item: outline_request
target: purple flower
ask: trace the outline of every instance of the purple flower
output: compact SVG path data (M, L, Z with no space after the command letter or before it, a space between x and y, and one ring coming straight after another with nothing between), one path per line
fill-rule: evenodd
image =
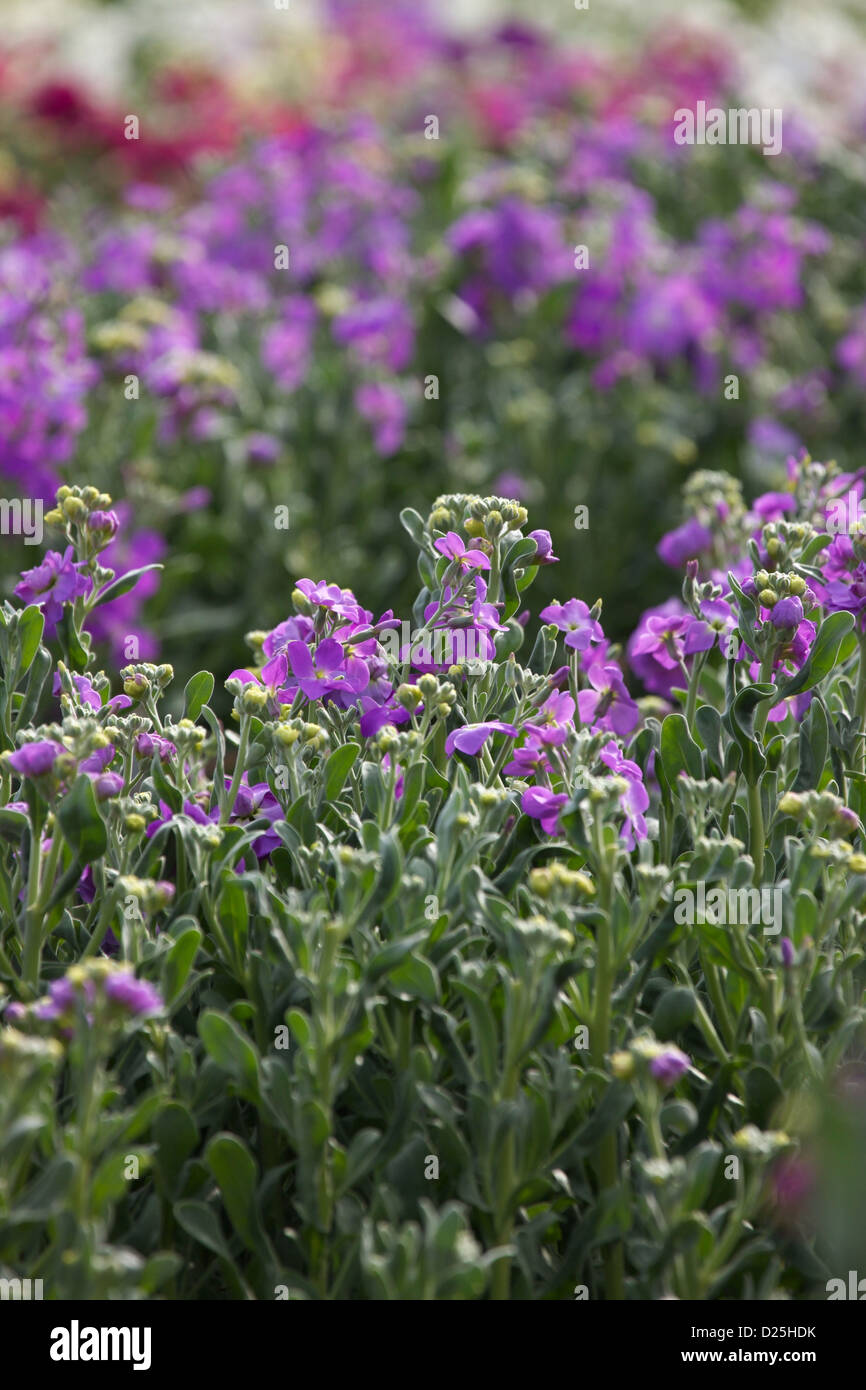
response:
M283 819L283 810L266 783L249 784L244 772L237 794L231 816L232 823L250 821L264 818L273 823ZM273 830L264 830L253 842L252 847L256 857L260 860L265 858L283 842ZM225 777L225 785L227 789L231 787L231 778Z
M87 519L87 529L101 537L103 545L115 537L119 529L120 522L116 511L97 510L90 513Z
M795 951L793 943L790 938L786 936L781 939L780 946L783 967L788 970L793 966L795 958Z
M545 778L551 769L545 746L540 735L544 732L540 730L538 734L530 732L524 745L514 750L511 759L503 769L504 775L512 776L527 780L538 777Z
M686 657L698 651L710 650L717 641L721 651L726 652L726 639L736 628L736 619L729 606L723 599L705 600L700 602L701 619L691 617L686 622L684 644L684 653Z
M229 679L241 679L246 685L251 683L264 686L270 697L274 698L277 692L285 686L288 674L288 660L286 652L280 651L263 666L260 676L245 668L239 668L231 672Z
M536 542L536 556L530 558L536 565L546 565L558 563L558 558L553 553L553 545L550 533L546 530L536 530L529 533L529 538Z
M88 677L72 672L71 676L79 698L79 702L97 711L103 707L101 697ZM120 694L107 701L107 708L118 709L129 708L132 704L131 698L124 694ZM55 671L52 690L55 696L60 696L62 689L59 672Z
M34 778L44 775L51 770L58 755L66 751L62 745L54 741L44 740L27 744L7 757L8 764L19 776Z
M678 1048L672 1046L667 1048L650 1061L650 1074L665 1088L674 1085L688 1069L690 1065L690 1058Z
M626 780L626 788L620 798L620 806L625 816L625 822L622 837L630 850L634 848L636 841L647 839L647 827L644 814L649 805L649 796L644 785L641 770L637 763L624 757L615 743L611 741L602 748L599 757L612 773Z
M263 645L263 651L267 657L272 657L280 651L286 651L290 642L296 641L311 642L315 629L312 620L303 616L296 616L288 619L272 630L265 639Z
M555 834L560 811L570 798L564 794L557 794L543 787L533 786L526 789L521 800L521 807L524 813L534 819L538 819L544 832L548 834Z
M631 668L651 693L667 698L671 697L673 687L682 684L682 674L674 662L673 668L669 663L658 660L658 646L655 641L645 644L642 639L648 631L654 631L654 635L658 637L658 629L650 629L649 625L652 618L659 617L672 621L676 618L686 618L687 611L679 599L671 598L661 605L645 611L640 618L638 625L627 644L627 655Z
M580 691L578 697L578 706L581 722L600 728L606 728L624 737L631 733L640 721L640 712L636 703L629 694L618 666L611 662L603 666L593 665L588 669L587 678L592 689Z
M176 754L176 747L171 741L157 734L142 732L135 737L135 750L138 757L143 758L152 758L154 754L158 754L161 761L165 761Z
M414 344L414 333L411 313L403 301L385 296L358 303L334 320L332 332L337 343L349 345L362 365L386 368L391 371L402 371L410 361Z
M314 582L305 578L297 581L296 587L312 606L324 608L347 622L368 623L373 615L361 608L352 592L347 589L341 589L337 584L330 584L325 581Z
M650 656L660 665L669 670L679 669L684 657L684 637L689 620L685 615L677 614L668 616L656 615L647 618L634 642L633 653L637 656ZM715 639L711 634L704 650L713 645ZM699 630L694 635L699 637Z
M97 800L102 801L120 794L124 787L124 780L121 775L114 773L104 773L92 779L94 790Z
M372 737L388 724L397 726L408 721L410 717L409 712L402 706L390 699L380 704L363 695L358 703L362 711L359 723L360 734L365 738Z
M679 527L663 536L657 547L657 552L663 562L673 568L679 568L688 560L696 557L709 550L712 544L712 533L695 518L690 518Z
M109 744L96 749L80 762L78 771L97 775L103 772L112 760L115 754L115 749L113 745Z
M434 546L439 552L458 564L463 568L473 568L489 570L491 565L490 558L482 551L478 549L468 549L457 533L449 531L446 536L435 541Z
M566 633L565 645L578 652L583 652L594 642L600 642L604 636L601 625L591 617L590 608L582 601L572 597L564 605L556 603L549 605L541 610L540 616L542 620L555 626L561 631Z
M467 725L450 733L446 738L445 749L447 755L451 756L455 750L468 755L477 755L493 732L505 733L512 737L516 737L519 731L515 726L499 721L491 721L486 723Z
M14 590L15 594L27 604L37 604L43 608L47 635L52 636L61 617L64 604L88 593L91 587L91 581L89 577L80 573L73 560L73 548L69 545L63 555L54 551L48 551L40 565L22 573L21 580Z
M335 638L326 638L318 644L314 652L303 642L290 642L287 648L288 659L299 686L308 699L323 699L338 692L349 695L349 703L369 685L369 670L363 659L353 655L347 657L341 644Z
M119 971L108 976L105 982L104 989L106 998L132 1016L137 1017L150 1016L159 1012L163 1007L163 1001L156 989L145 981L140 980L130 973Z
M778 629L796 629L803 620L804 616L803 606L799 597L790 596L780 599L773 607L770 614L770 619L774 627Z
M569 693L555 690L547 697L534 718L527 727L540 742L547 745L565 742L572 725L575 709L575 701Z
M369 382L360 386L355 393L355 405L359 413L373 427L375 447L381 456L388 457L400 450L405 436L407 411L402 393L394 386L384 382Z
M73 1012L80 996L77 990L65 976L49 985L49 996L47 1000L34 1006L33 1013L39 1019L45 1021L54 1021ZM89 1003L94 1000L94 986L92 980L88 979L83 982L83 996Z
M274 463L281 453L282 447L280 441L272 435L262 432L254 432L246 436L244 441L248 458L252 463L267 464Z

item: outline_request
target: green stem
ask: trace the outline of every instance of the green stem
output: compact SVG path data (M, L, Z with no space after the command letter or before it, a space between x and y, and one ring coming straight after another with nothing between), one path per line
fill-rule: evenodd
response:
M763 874L763 864L765 845L765 834L760 785L759 781L748 786L748 797L750 828L750 851L754 864L753 882L756 886L760 886Z
M856 770L862 773L866 768L866 635L860 633L858 637L859 652L858 673L855 702L855 712L857 723L857 740L854 757L854 765Z
M597 934L597 955L595 977L595 1006L591 1030L590 1049L593 1065L599 1069L603 1067L610 1046L611 998L614 980L614 951L612 917L612 866L599 832L599 902L602 918ZM601 1139L596 1152L596 1164L601 1194L615 1187L617 1180L617 1136L614 1128ZM619 1301L624 1300L624 1264L622 1244L618 1240L607 1247L604 1257L604 1282L606 1298Z

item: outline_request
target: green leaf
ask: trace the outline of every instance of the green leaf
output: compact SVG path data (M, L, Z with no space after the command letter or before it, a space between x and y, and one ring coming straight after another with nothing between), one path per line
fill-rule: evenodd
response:
M389 989L400 996L409 999L419 998L430 1004L438 1003L440 995L439 977L434 967L421 957L413 956L401 963L389 976Z
M212 730L215 739L216 747L215 765L213 779L215 787L222 787L224 782L225 740L223 730L217 717L208 705L203 705L201 713Z
M72 613L72 607L68 604L63 607L63 612L57 627L58 638L68 659L68 664L76 671L80 673L87 669L89 654L75 630Z
M106 828L98 810L92 783L86 775L82 774L77 779L71 791L61 800L56 809L56 818L67 841L82 866L92 863L106 853L107 844Z
M154 1120L153 1131L156 1147L155 1159L157 1174L169 1193L173 1193L184 1165L199 1143L199 1129L190 1111L181 1102L168 1101Z
M701 779L704 774L702 752L689 732L688 725L683 715L673 712L665 718L661 726L660 747L660 756L668 782L673 788L682 772L695 779Z
M223 1235L215 1212L202 1201L180 1201L173 1206L173 1213L179 1225L190 1235L213 1253L228 1261L232 1260L231 1251Z
M255 1099L258 1095L258 1059L256 1051L249 1039L234 1021L224 1015L209 1009L199 1018L198 1031L206 1050L211 1058L238 1083L243 1093Z
M249 926L249 910L246 894L240 881L231 872L223 884L218 901L217 914L221 926L228 932L238 965L242 966L246 955Z
M182 992L203 938L203 933L195 923L186 918L190 922L176 937L165 958L162 969L162 990L166 1004L170 1005ZM171 930L176 930L179 923L174 922Z
M488 1002L478 990L464 980L455 980L453 984L465 1000L472 1030L473 1051L480 1065L483 1079L486 1085L491 1086L495 1084L498 1067L498 1048L494 1016Z
M39 647L31 663L24 697L13 724L16 730L25 728L32 722L41 698L47 678L52 668L53 662L50 652L45 647Z
M834 669L842 641L851 631L854 625L854 615L848 612L837 612L828 616L821 625L806 661L799 671L779 686L779 699L811 689L822 680Z
M423 549L426 545L425 526L423 519L418 512L411 508L405 508L399 513L401 524L418 547Z
M714 775L719 776L721 773L723 760L721 750L721 717L717 709L710 705L700 705L695 714L696 728L705 748L708 760L713 767Z
M21 612L18 622L18 635L20 647L20 668L25 671L31 666L43 636L44 626L44 615L41 609L35 605L30 605Z
M214 688L214 677L209 671L200 671L191 677L185 687L185 716L193 721L197 719L204 705L208 703Z
M257 1178L255 1162L242 1141L233 1134L224 1133L214 1136L205 1150L205 1161L219 1187L231 1223L245 1245L255 1253L261 1249L261 1233L258 1223L255 1203Z
M324 797L329 802L335 800L341 791L350 771L358 757L361 751L359 743L349 742L332 752L326 761L324 771Z
M154 563L130 571L106 585L99 593L97 598L92 607L96 608L117 598L132 590L143 575L154 570L163 570L163 564Z
M748 784L755 785L766 768L766 758L755 737L754 721L758 707L776 695L776 687L768 683L750 685L737 692L723 718L723 723L734 738L741 754L741 770Z
M796 792L819 788L826 762L829 745L829 730L827 717L822 704L819 700L813 698L807 718L800 726L799 737L799 754L797 775L792 789Z

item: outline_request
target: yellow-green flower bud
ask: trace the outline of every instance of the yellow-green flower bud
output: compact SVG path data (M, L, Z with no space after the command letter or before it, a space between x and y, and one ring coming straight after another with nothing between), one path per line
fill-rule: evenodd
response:
M626 1051L618 1051L611 1055L611 1069L614 1076L620 1080L630 1080L634 1074L635 1068L635 1060L631 1053Z
M422 698L421 692L418 686L407 684L401 684L396 691L396 698L403 708L412 713L421 702Z
M264 709L267 703L267 691L261 686L249 683L245 688L241 697L241 704L245 712L255 714Z

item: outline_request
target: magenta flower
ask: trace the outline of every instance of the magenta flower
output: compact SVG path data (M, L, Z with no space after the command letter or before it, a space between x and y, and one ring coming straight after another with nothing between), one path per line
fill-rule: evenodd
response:
M677 1047L670 1046L650 1061L650 1072L663 1088L671 1087L683 1076L690 1066L690 1058Z
M310 618L298 615L290 618L280 624L269 633L264 640L263 647L264 654L268 657L272 657L281 651L286 651L290 642L297 641L310 642L314 635L314 624Z
M259 675L245 668L239 668L231 672L229 679L240 679L246 684L253 683L264 687L272 699L286 684L288 673L288 659L285 651L280 651L264 665Z
M679 527L663 536L657 547L657 552L663 562L673 568L679 568L688 560L694 558L709 550L712 544L712 533L695 518L691 518Z
M381 457L389 457L401 448L405 436L407 411L406 403L402 394L397 388L384 382L373 381L361 385L355 393L355 405L360 415L372 426L375 446Z
M34 604L43 607L47 636L52 636L61 617L64 604L88 593L91 587L91 579L80 572L73 561L73 548L69 545L63 555L54 551L48 551L40 565L22 573L21 580L13 592L26 604Z
M673 668L668 661L663 664L658 658L658 641L654 640L644 643L643 639L647 633L652 631L654 639L658 638L659 632L648 627L653 618L660 617L670 621L672 625L675 618L687 616L687 611L679 599L671 598L661 605L645 611L640 618L638 625L627 644L627 655L630 666L649 692L667 698L671 697L673 687L682 684L682 674L674 662Z
M721 650L726 653L727 638L736 628L736 619L729 606L723 599L703 600L700 604L701 618L689 618L686 622L684 644L684 655L689 656L696 652L710 650L717 641Z
M622 836L629 850L634 849L636 841L647 839L647 827L644 813L648 808L650 799L644 784L641 770L637 763L624 757L615 743L611 741L602 748L599 757L612 773L626 780L626 788L620 798L620 806L625 816L625 821Z
M515 738L519 731L515 726L499 721L490 722L464 726L448 734L445 745L446 755L451 756L455 750L473 756L479 753L489 737L495 732L504 733Z
M77 691L80 703L85 704L97 711L103 707L101 699L99 694L88 677L72 672L72 679ZM128 708L133 704L130 697L124 694L120 694L107 701L107 707L118 710ZM52 690L54 695L59 696L62 690L59 672L55 671Z
M545 701L537 712L536 717L527 725L544 745L559 744L564 742L572 728L575 709L575 702L572 696L566 692L554 691Z
M529 732L526 743L513 751L511 759L503 770L504 775L518 777L524 780L535 778L545 778L551 770L544 742L542 740L545 731Z
M549 605L541 610L540 616L542 620L553 625L566 634L565 645L579 652L584 652L592 643L602 641L604 636L600 623L591 618L590 609L583 601L573 598L563 605L556 603Z
M159 993L149 984L124 971L119 971L107 977L104 988L106 998L133 1017L148 1017L160 1012L163 1006L163 1001Z
M165 761L176 754L176 747L171 741L157 734L142 732L135 737L135 753L141 758L151 758L157 753L161 761Z
M86 524L88 530L100 537L104 545L116 536L120 526L120 521L116 511L95 510L88 516Z
M435 541L434 546L442 554L447 556L463 568L490 569L490 559L484 552L478 549L468 549L457 533L449 531L446 536Z
M91 777L96 798L100 801L106 800L120 794L124 787L124 778L118 774L108 772Z
M305 578L297 581L296 587L306 598L312 606L326 609L345 622L366 624L372 620L372 614L361 608L351 590L341 588L335 584L330 584L325 581L314 582Z
M290 642L287 649L288 658L300 688L309 699L323 699L338 692L349 695L350 703L369 685L369 670L364 660L356 656L347 657L341 644L333 638L326 638L318 644L314 653L304 642Z
M521 808L525 814L540 821L543 831L548 834L555 834L560 811L569 799L567 795L554 793L548 789L536 786L526 788L521 801Z
M282 808L266 783L249 784L244 772L230 818L232 823L246 822L264 818L273 823L284 818ZM264 830L253 842L252 847L256 857L260 860L264 859L283 842L274 830ZM231 787L231 778L225 777L225 785L227 789Z
M770 613L770 620L776 629L797 629L804 618L803 605L799 597L790 596L781 599L774 605Z
M669 670L679 668L685 656L684 639L687 625L691 620L684 615L656 615L648 618L636 639L632 650L635 656L649 655L660 665ZM704 650L712 646L715 639L710 633ZM700 626L699 624L694 636L701 641Z
M44 740L27 744L7 757L8 765L21 777L37 778L51 771L58 755L66 751L62 745L54 741Z
M592 688L578 692L578 707L581 721L591 726L608 729L624 737L631 733L640 721L640 710L626 688L619 667L612 663L602 666L592 665L586 675Z
M362 712L359 724L360 734L365 738L372 737L387 725L397 726L408 721L410 716L406 709L390 698L381 704L377 703L368 696L362 696L359 703Z
M540 565L547 565L560 562L553 552L553 545L550 532L546 530L536 530L529 533L529 538L536 542L536 554L531 558L531 562Z

